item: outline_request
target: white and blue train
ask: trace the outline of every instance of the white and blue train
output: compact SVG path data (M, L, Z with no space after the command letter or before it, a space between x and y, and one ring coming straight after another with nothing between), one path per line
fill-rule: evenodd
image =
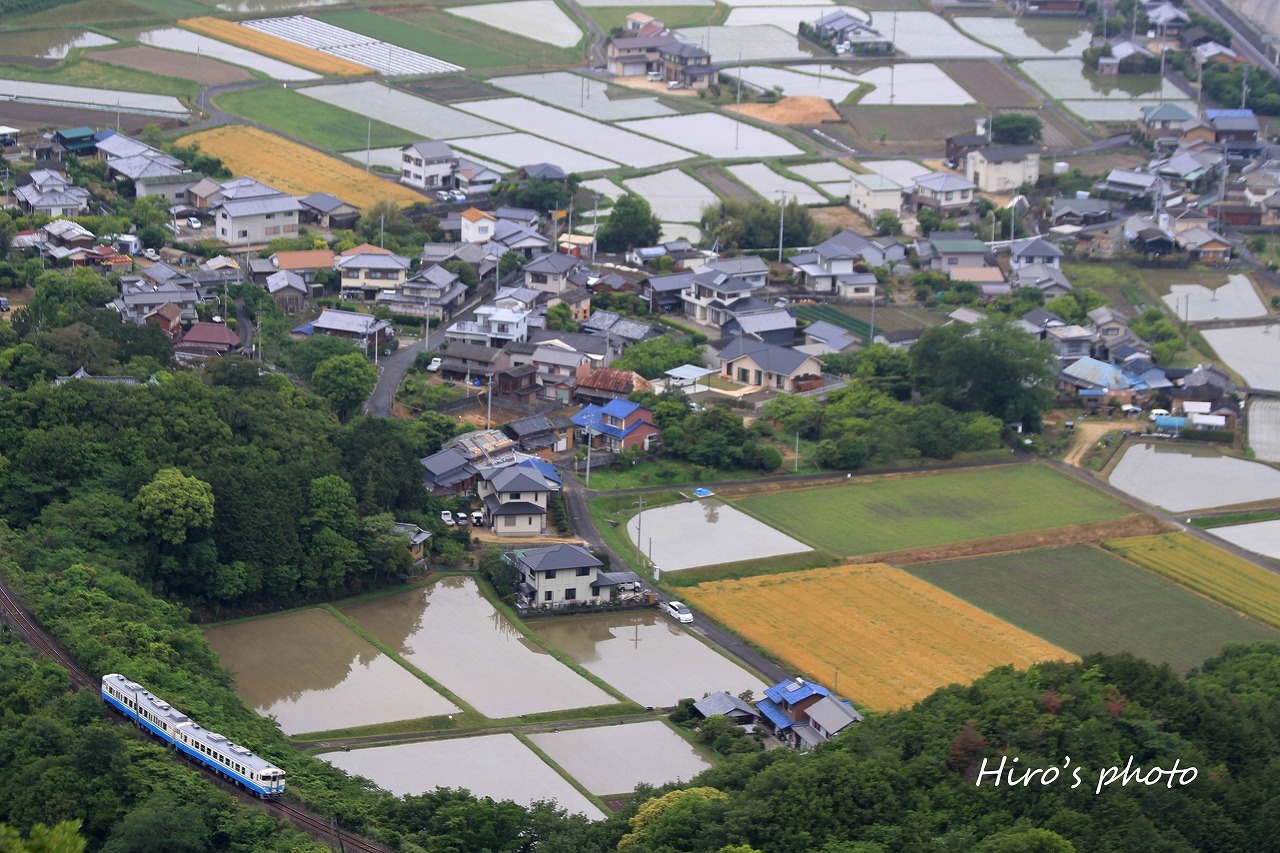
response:
M102 699L137 724L171 746L262 797L279 797L284 793L285 772L247 749L231 742L224 736L205 729L139 684L130 681L120 674L108 674L103 677L101 684Z

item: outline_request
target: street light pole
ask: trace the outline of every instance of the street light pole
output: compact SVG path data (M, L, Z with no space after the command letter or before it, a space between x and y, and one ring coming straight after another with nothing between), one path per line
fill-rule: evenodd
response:
M785 197L785 191L778 189L779 199L779 215L778 252L777 259L778 263L782 263L783 257L784 225Z

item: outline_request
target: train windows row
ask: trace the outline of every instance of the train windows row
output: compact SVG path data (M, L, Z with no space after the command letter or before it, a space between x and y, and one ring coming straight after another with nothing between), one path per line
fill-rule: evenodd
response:
M212 758L219 763L234 770L242 775L251 776L247 769L239 763L229 762L225 757L203 744L195 741L190 741L189 744L202 753Z

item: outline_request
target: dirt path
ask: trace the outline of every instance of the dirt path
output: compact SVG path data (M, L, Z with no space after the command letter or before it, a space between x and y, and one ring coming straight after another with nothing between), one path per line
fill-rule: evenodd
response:
M1109 432L1124 428L1110 421L1077 421L1074 429L1075 439L1069 451L1062 460L1064 464L1080 467L1080 463L1084 456L1102 436Z

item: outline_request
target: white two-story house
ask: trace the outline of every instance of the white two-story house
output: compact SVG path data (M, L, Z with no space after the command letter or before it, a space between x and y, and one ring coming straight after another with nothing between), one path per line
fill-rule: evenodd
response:
M736 301L748 296L760 286L744 279L710 268L704 268L692 276L689 285L681 293L685 314L696 321L718 327L731 318L730 306Z
M249 245L265 243L280 237L291 237L297 235L301 205L296 198L284 195L236 200L224 200L214 208L215 224L218 238L225 243L233 245Z
M556 544L551 546L517 551L505 557L520 574L518 590L530 604L545 606L585 600L593 598L593 587L603 563L585 548L572 544Z
M549 496L555 489L537 469L520 465L509 465L499 468L480 468L477 492L483 505L484 521L496 535L523 536L537 536L544 532Z
M424 190L450 188L454 186L454 174L458 166L458 157L446 143L439 141L425 140L412 143L401 148L401 173L400 182L409 186Z

